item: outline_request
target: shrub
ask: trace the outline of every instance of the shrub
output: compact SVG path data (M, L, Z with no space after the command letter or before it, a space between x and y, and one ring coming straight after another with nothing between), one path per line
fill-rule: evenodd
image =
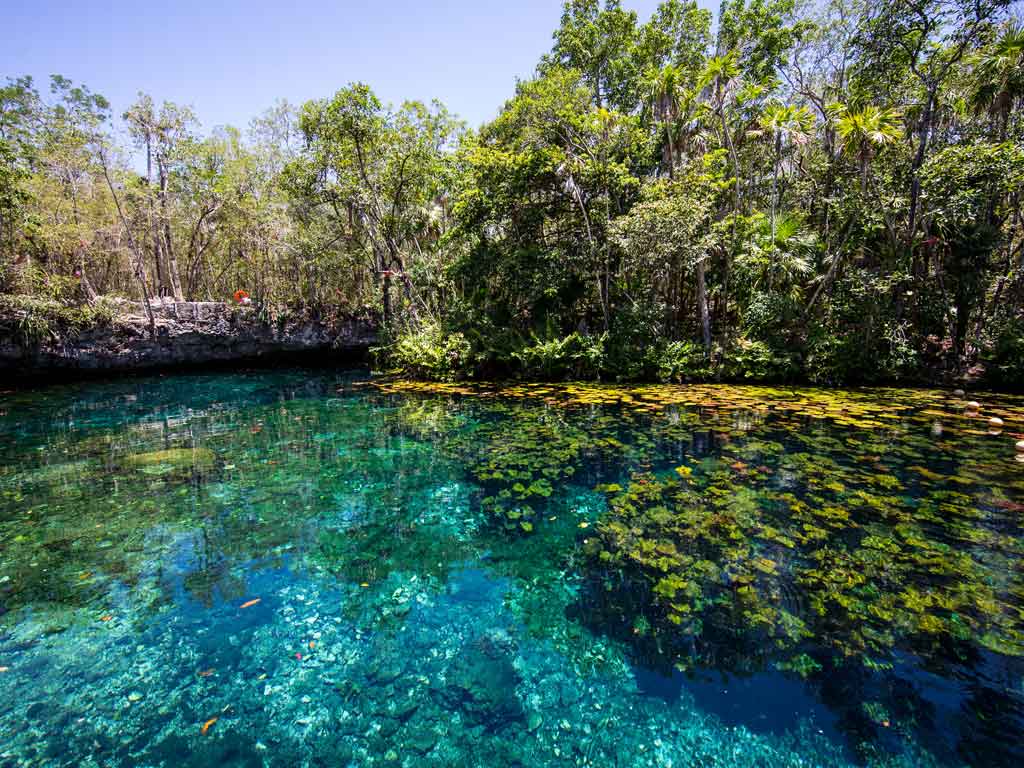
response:
M985 366L984 376L986 383L993 386L1019 389L1024 387L1024 318L1013 318L1003 323L996 329L993 344L983 351L981 358Z
M471 345L461 332L448 333L439 323L427 323L416 329L402 332L388 345L373 349L374 358L378 364L409 377L443 381L452 381L473 376L475 368Z
M812 383L833 386L856 384L869 384L900 381L915 381L922 376L922 355L906 332L907 324L885 321L874 335L864 336L859 333L836 332L820 327L813 329L808 341L805 365L806 376Z
M21 347L34 350L49 341L65 337L75 337L88 330L109 327L115 322L118 311L116 305L109 300L101 298L91 305L71 306L62 303L56 299L25 295L0 294L0 331L7 332Z
M678 340L667 342L651 348L648 356L652 363L658 380L665 382L680 382L705 380L711 377L712 370L709 358L701 345L692 341Z
M725 377L734 380L750 380L775 382L790 381L799 377L800 370L796 356L792 353L774 349L764 341L747 339L740 337L723 354L722 371Z
M512 354L513 358L520 364L522 374L529 378L551 379L556 378L599 378L605 366L607 334L593 336L575 332L564 337L545 340L533 336L533 344L525 346Z

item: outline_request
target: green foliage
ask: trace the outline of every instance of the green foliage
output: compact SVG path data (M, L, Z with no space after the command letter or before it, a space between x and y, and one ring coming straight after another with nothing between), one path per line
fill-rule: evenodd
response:
M770 382L782 382L798 380L800 376L800 369L795 355L787 351L774 349L763 341L738 338L724 352L722 369L728 379L737 381L748 380Z
M575 332L567 336L546 341L534 337L532 344L523 347L513 353L514 359L520 363L522 372L528 377L548 380L589 378L598 378L603 368L607 335L587 336Z
M474 372L471 346L460 332L449 333L440 324L432 323L422 325L416 329L400 333L391 344L374 350L378 362L390 369L407 376L444 381L451 381L471 376Z
M88 330L101 330L111 327L116 320L118 312L117 305L107 300L101 300L91 305L71 306L56 300L27 295L0 294L0 330L9 336L26 349L35 349L47 343L75 336Z
M991 386L1015 389L1021 389L1024 383L1021 373L1024 368L1024 316L1002 322L995 330L993 343L984 352L982 357L985 367L985 379Z
M697 343L690 341L671 341L659 347L651 354L653 367L656 367L658 381L677 383L706 380L711 377L712 371L706 351Z
M989 223L988 218L999 213L999 209L989 211L993 203L1002 203L1010 194L1019 193L1024 187L1024 147L1010 142L997 143L976 143L944 148L928 160L922 170L922 180L925 198L935 225L945 233L974 222Z

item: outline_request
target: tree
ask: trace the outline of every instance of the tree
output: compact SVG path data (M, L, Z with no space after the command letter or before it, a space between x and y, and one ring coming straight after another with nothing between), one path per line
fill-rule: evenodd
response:
M676 147L678 140L679 121L688 97L684 83L684 75L680 68L671 64L667 64L652 74L650 85L650 102L656 123L660 126L661 138L664 154L664 166L670 178L673 178L676 161Z
M1009 0L921 0L915 3L904 0L886 0L869 8L869 16L861 39L870 65L883 61L882 67L891 70L894 64L904 66L917 86L918 93L913 97L920 105L916 128L916 144L910 169L909 208L907 226L907 239L914 237L919 222L918 209L921 186L920 171L928 155L936 126L942 90L966 55L978 46L990 23L1007 4Z
M868 187L870 164L873 157L883 148L899 141L903 136L902 118L896 109L878 107L870 104L859 109L840 104L831 106L830 111L839 141L840 150L856 160L861 181L861 191L866 192Z
M551 53L542 57L538 70L542 75L556 68L577 69L591 92L594 105L599 108L606 107L629 113L637 107L640 99L639 84L643 69L635 55L639 32L636 12L622 9L620 0L605 0L603 8L599 0L565 0L560 26L553 35L555 42Z
M701 335L706 352L710 353L712 342L712 323L708 301L707 266L712 250L718 246L718 233L714 226L717 197L723 186L719 178L705 169L691 167L675 181L659 183L648 188L643 199L626 215L618 219L612 227L613 238L618 247L629 256L625 261L624 279L632 294L644 283L648 284L647 292L655 291L659 282L670 289L678 274L692 275L695 282L694 296ZM675 336L675 328L668 331Z
M10 270L16 257L15 246L19 222L23 219L29 198L26 182L30 175L35 155L35 148L32 140L33 124L39 117L41 106L38 94L30 76L8 81L0 90L0 287L10 279Z
M177 302L184 298L172 232L170 178L180 144L188 139L190 127L195 121L190 109L165 101L158 112L151 97L141 93L138 100L125 112L124 117L134 140L146 150L146 185L149 190L154 189L153 166L155 161L157 175L155 201L150 194L149 211L154 264L160 293L168 291Z
M367 85L355 84L341 90L328 100L308 102L301 111L300 126L306 141L306 152L290 165L291 187L330 209L339 240L346 239L349 245L370 255L374 272L379 276L385 323L392 321L391 278L396 275L403 284L409 313L417 314L415 291L406 269L408 261L419 252L425 209L438 194L437 181L444 155L461 126L441 105L407 102L396 110L384 107Z
M987 112L992 116L997 128L997 135L1000 140L1006 140L1012 110L1024 99L1024 25L1015 20L1006 24L998 38L975 55L972 62L974 68L971 86L971 100L976 112Z
M775 237L776 216L779 205L779 178L785 144L799 146L810 140L814 126L814 120L810 110L805 106L775 104L768 105L759 120L759 127L752 135L766 135L772 138L774 146L774 159L772 171L772 187L770 220L772 237Z
M946 148L929 160L922 171L926 220L938 234L937 245L943 259L946 282L950 284L953 295L951 310L954 347L960 360L964 358L971 315L983 300L986 272L991 267L992 255L1004 240L1003 226L1008 218L1018 212L1016 199L1024 190L1024 148L1008 142L1003 144L982 143ZM1004 271L1011 265L1003 264Z

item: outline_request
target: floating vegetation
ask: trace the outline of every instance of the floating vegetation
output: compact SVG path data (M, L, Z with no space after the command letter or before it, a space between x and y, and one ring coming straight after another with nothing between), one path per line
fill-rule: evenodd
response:
M958 415L958 402L942 391L913 389L873 388L841 390L797 387L740 386L699 384L679 385L609 385L588 383L560 384L521 383L512 385L486 384L473 385L401 380L382 380L374 385L382 392L433 394L491 399L521 399L538 400L548 405L572 408L591 406L620 406L627 410L646 412L658 412L674 406L727 411L747 411L751 426L770 412L775 416L827 419L837 425L872 429L886 427L908 415L926 416L938 414L952 419ZM1024 424L1017 397L1015 405L992 405L986 412L1007 420L1013 429L1023 430ZM977 411L980 405L973 400L967 408ZM1000 396L1001 402L1007 402L1006 396Z

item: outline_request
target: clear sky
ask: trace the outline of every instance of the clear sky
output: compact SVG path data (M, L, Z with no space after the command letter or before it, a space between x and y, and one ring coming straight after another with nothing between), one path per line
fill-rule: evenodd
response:
M156 3L129 0L0 0L0 78L31 74L43 90L51 73L63 74L111 100L114 112L119 115L142 89L157 99L192 105L205 131L222 123L245 127L250 119L283 97L298 104L308 99L327 96L350 81L368 82L384 101L437 98L474 126L494 116L513 90L516 78L530 76L541 54L548 50L561 13L561 0L335 0L166 0ZM658 0L624 0L645 22Z

